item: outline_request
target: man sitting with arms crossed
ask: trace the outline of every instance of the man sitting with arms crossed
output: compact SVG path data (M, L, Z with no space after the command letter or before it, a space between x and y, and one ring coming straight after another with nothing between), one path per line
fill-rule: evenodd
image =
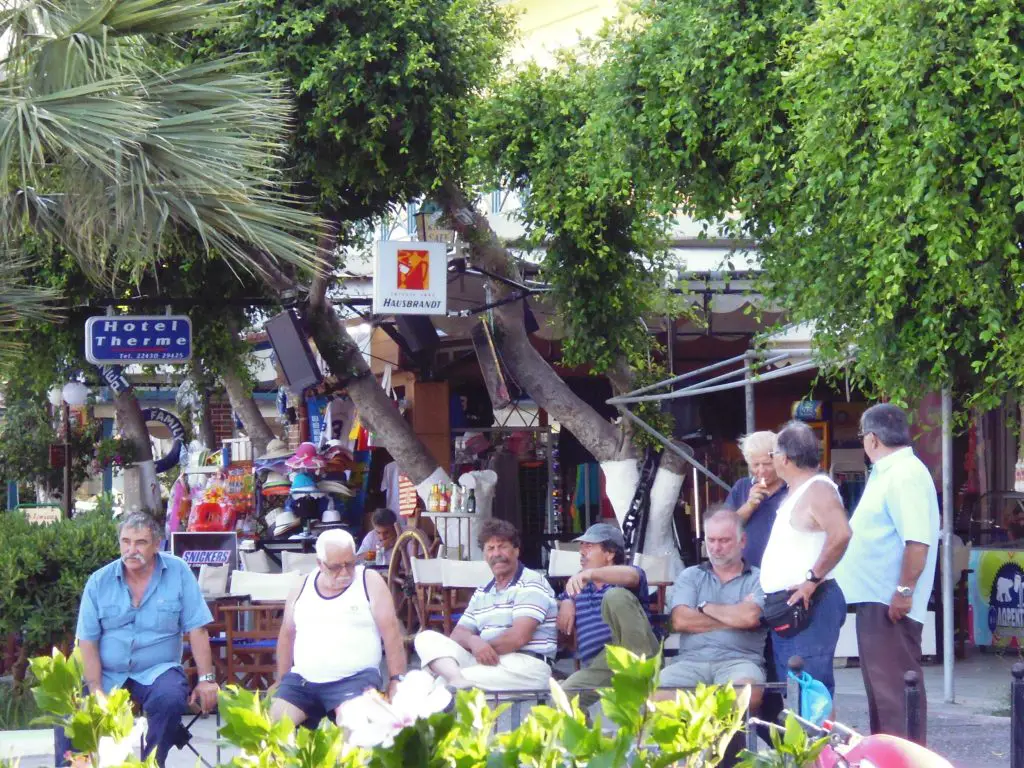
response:
M415 648L422 667L444 678L448 684L457 688L476 687L485 690L518 690L547 689L550 677L551 663L556 651L556 623L557 609L553 591L544 576L519 563L519 533L511 523L498 519L488 519L481 524L478 542L495 578L476 590L450 638L431 630L420 632L415 639Z
M164 528L146 513L137 512L127 515L119 527L120 558L93 573L88 579L81 602L76 633L84 667L84 680L87 690L101 695L123 686L140 706L149 724L143 756L155 749L157 765L164 766L168 754L182 728L181 719L189 703L198 701L205 713L215 708L219 689L214 674L207 626L213 619L190 567L182 559L160 551ZM188 683L181 665L183 632L188 633L190 647L200 675L198 684L189 698ZM72 748L62 728L55 729L55 763L62 765L66 753Z
M753 685L750 706L753 711L760 706L765 678L763 654L766 630L761 627L761 614L764 601L758 569L746 564L741 555L745 542L741 520L737 513L724 506L712 507L705 519L705 541L709 562L687 568L676 578L671 597L671 624L673 631L681 633L678 658L663 670L660 680L661 687L693 687L699 683L716 684ZM656 698L674 698L674 692L661 691Z
M597 689L608 687L611 681L611 672L606 661L605 646L609 644L626 648L632 652L650 657L658 653L659 645L648 620L649 595L646 574L640 567L625 564L625 546L622 532L613 524L597 523L574 541L580 542L580 558L583 569L568 580L564 594L559 596L558 628L564 635L576 635L577 657L583 666L562 684L567 692L580 691L580 704L585 710L598 701Z
M407 670L407 657L391 594L383 578L372 570L357 564L356 547L351 535L342 529L330 529L320 534L316 542L318 570L308 575L288 598L277 646L277 687L270 715L274 723L286 716L297 725L308 719L313 723L332 712L336 721L341 704L369 690L382 688L380 669L383 642L390 678L389 693L393 694L395 687Z

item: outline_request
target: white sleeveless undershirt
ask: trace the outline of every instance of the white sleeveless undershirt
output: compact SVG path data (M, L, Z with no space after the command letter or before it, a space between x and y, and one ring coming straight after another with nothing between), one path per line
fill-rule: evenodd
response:
M331 598L324 598L316 588L317 571L307 576L294 606L294 619L296 627L292 671L300 675L308 682L317 683L333 682L365 670L378 668L382 659L382 644L380 634L371 612L365 581L365 567L356 566L352 582L345 591Z
M792 526L792 513L797 503L807 489L815 482L821 481L829 484L838 495L838 486L823 473L812 477L796 489L792 489L778 508L767 545L763 555L760 570L760 578L762 589L766 594L787 589L805 581L807 573L816 563L825 545L826 535L824 531L803 531ZM833 578L831 572L822 578Z

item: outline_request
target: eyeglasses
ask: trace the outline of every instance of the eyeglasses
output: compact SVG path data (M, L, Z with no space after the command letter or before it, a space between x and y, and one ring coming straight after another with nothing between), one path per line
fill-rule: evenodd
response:
M777 455L780 453L777 451L770 450L768 453L768 458L772 459Z
M321 566L330 576L335 577L346 571L350 571L354 570L356 563L354 562L342 563L332 566L320 561Z
M858 430L857 436L858 440L863 441L863 440L867 435L872 434L874 433L869 431L866 432L862 430Z

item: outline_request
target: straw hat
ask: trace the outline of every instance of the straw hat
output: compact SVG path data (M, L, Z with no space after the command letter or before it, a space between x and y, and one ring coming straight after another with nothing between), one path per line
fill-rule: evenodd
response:
M294 456L285 462L286 466L292 469L303 470L319 470L324 466L325 460L318 455L316 447L313 443L305 442L299 445L295 452Z
M339 511L335 507L331 499L321 517L321 522L326 523L336 523L341 521L341 516Z
M284 442L278 439L273 439L268 444L265 453L257 458L261 460L265 460L291 457L295 452L287 447Z
M301 528L301 522L293 511L286 509L278 514L274 522L274 537L277 538L285 536Z
M340 495L345 496L353 496L352 491L342 483L334 480L321 480L316 484L318 489L323 493Z

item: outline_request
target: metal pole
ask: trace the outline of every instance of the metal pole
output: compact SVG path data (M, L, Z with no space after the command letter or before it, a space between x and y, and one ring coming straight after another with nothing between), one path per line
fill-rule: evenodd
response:
M610 398L606 402L613 405L619 405L643 402L656 402L693 396L698 396L745 386L745 382L741 381L708 387L696 386L658 395L650 395L634 397L620 397ZM758 382L768 381L794 374L816 369L820 366L816 363L806 363L804 364L795 364L787 368L760 375L756 378Z
M906 738L923 746L921 715L921 693L917 673L913 671L907 671L904 676L904 691L906 723Z
M70 409L67 402L62 402L62 416L64 435L64 464L63 477L64 515L66 519L71 519L73 510L71 482L71 452L72 454L70 435Z
M952 541L953 494L952 395L951 387L943 388L941 405L942 423L942 557L941 581L943 614L943 624L942 629L944 680L944 702L954 703L954 632L953 625L954 615Z
M1011 698L1011 768L1024 768L1024 663L1018 662L1012 667Z
M749 435L755 431L755 414L754 391L754 384L752 374L752 362L755 355L754 351L749 351L744 359L743 365L744 369L745 391L746 433Z
M626 409L620 407L619 409L623 416L649 434L657 439L668 449L684 460L722 488L728 492L732 487L687 453L681 449L671 440Z

